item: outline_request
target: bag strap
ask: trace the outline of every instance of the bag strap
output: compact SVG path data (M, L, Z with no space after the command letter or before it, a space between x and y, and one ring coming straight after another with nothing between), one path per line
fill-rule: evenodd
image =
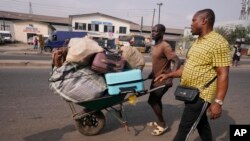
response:
M217 74L216 76L202 87L202 89L208 88L210 84L214 83L213 82L213 80L214 82L217 77ZM192 47L190 47L187 52L186 54L186 58L188 54L191 48Z
M203 115L209 105L208 102L205 102L203 105L202 109L197 119L191 128L191 129L186 137L185 141L188 141L190 136L195 130Z
M217 77L217 74L216 76L202 87L202 89L208 88L210 85L211 84L214 82Z

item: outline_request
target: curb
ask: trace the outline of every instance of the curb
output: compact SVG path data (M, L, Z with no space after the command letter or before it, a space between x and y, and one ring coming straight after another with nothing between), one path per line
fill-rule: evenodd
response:
M51 62L49 61L31 60L0 60L0 67L51 67ZM44 52L42 53L28 49L26 50L21 50L5 51L7 50L0 52L3 54L17 54L34 55L43 55L48 56L52 54L50 53ZM243 64L237 67L232 67L231 65L230 69L250 68L250 64ZM243 61L243 60L248 62L250 61L250 57L246 56L244 56L240 59ZM152 62L146 62L145 65L145 67L152 67ZM184 59L186 58L182 56L178 56L182 59Z
M22 60L23 61L17 60L1 60L0 62L0 66L3 67L22 67L20 66L25 67L51 67L51 62L47 61L38 61Z
M27 51L13 51L11 52L5 51L0 52L3 54L18 54L31 55L44 55L48 56L52 54L51 53L43 52L44 53L37 52L33 51L35 52Z
M49 61L39 61L23 60L1 60L0 63L0 67L12 67L10 66L15 67L15 66L18 67L22 67L20 66L29 67L51 67L51 62ZM148 62L146 62L145 67L148 66L146 67L152 66L152 63Z
M27 60L0 60L0 67L51 67L51 62L49 61L41 61L35 60L37 61ZM240 65L237 67L232 67L231 65L230 69L237 69L246 68L250 68L250 65ZM145 67L151 67L152 65L152 63L150 62L146 62L145 65Z

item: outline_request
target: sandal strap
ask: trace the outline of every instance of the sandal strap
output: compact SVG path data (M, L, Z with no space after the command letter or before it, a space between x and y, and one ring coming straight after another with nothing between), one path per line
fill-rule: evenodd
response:
M158 122L150 122L148 123L147 124L147 125L153 127L154 126L155 127L160 126L156 123Z
M157 127L156 125L156 129L155 129L150 133L155 136L162 135L168 128L169 127L165 127L165 128L158 125Z

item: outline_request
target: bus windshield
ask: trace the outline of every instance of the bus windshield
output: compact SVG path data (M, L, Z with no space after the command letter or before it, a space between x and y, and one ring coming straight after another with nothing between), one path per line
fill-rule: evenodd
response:
M129 42L132 38L132 36L119 36L119 41L128 41Z
M134 37L133 46L138 46L139 47L143 46L144 48L145 44L145 38L142 36L134 36L133 39Z
M124 42L128 42L133 46L139 47L143 46L144 48L145 44L145 37L144 36L136 35L126 35L124 36L119 36L119 41Z

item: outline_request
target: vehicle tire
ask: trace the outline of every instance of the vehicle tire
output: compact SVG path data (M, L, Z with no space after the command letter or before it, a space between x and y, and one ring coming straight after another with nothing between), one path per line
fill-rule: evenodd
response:
M145 53L151 53L151 46L147 46L149 47L146 47L146 49Z
M76 120L75 121L76 127L79 132L84 135L88 136L92 136L97 134L104 128L105 124L105 117L103 113L104 112L98 111L96 112L95 112L91 114L87 115L80 119Z
M151 53L151 48L148 48L146 52L147 53Z
M45 53L46 52L52 52L52 49L50 47L46 46L44 48Z

